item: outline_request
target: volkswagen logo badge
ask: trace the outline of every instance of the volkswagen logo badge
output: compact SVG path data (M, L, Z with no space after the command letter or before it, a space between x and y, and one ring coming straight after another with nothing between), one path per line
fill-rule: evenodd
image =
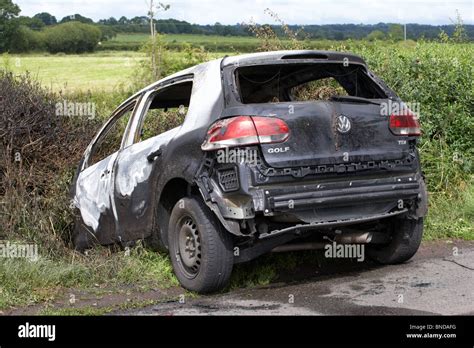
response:
M349 118L343 115L341 115L337 117L337 131L343 134L349 132L351 128L351 123Z

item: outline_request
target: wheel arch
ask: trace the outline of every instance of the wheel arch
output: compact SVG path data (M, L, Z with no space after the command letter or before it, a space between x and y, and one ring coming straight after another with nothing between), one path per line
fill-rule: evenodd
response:
M175 177L170 179L169 179L159 191L155 201L156 202L154 216L154 224L153 233L157 233L161 243L168 250L167 230L172 209L179 200L185 197L198 194L198 187L193 183L188 181L182 177Z

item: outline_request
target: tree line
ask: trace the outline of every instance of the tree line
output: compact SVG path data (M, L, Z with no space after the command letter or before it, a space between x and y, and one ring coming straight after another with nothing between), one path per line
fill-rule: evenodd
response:
M397 38L403 34L403 28L400 24L388 23L379 23L377 24L343 24L309 25L303 27L304 32L309 38L316 39L340 40L353 39L378 39L391 38L395 34ZM246 25L241 23L230 25L224 25L218 22L211 25L192 24L188 22L173 19L156 20L157 31L166 34L190 34L232 36L252 36ZM58 22L55 17L48 13L41 13L32 17L42 20L45 25L51 25L59 23L65 23L73 20L88 24L95 23L103 28L104 26L116 33L147 33L149 29L149 18L145 16L138 16L131 18L123 16L117 19L113 17L106 19L101 19L96 22L89 18L76 14L64 17ZM442 30L451 36L455 30L455 22L451 25L406 24L407 39L437 39ZM467 38L474 40L474 25L464 25ZM272 29L279 35L284 35L280 25L271 25ZM290 29L296 32L303 26L289 25Z

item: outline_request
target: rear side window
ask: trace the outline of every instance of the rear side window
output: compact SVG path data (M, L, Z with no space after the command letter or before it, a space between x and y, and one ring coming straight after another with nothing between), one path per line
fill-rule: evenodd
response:
M256 103L270 103L300 101L327 100L334 96L352 96L372 99L387 98L386 94L379 87L367 74L364 68L358 65L344 66L338 63L319 63L315 64L283 64L240 67L235 71L240 101L245 104Z
M179 126L183 123L189 107L191 97L193 81L186 81L163 88L151 95L149 99L146 113L142 121L140 129L135 137L135 142L143 141Z

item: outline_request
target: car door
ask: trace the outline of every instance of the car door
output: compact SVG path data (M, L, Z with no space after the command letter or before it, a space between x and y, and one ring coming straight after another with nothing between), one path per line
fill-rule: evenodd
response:
M130 130L128 142L124 149L118 154L114 176L114 199L118 217L118 231L121 240L126 241L145 238L150 235L153 227L154 209L153 200L155 196L156 181L160 174L163 165L170 165L162 163L162 155L167 145L178 132L184 118L191 95L192 83L189 77L178 80L174 79L173 83L163 85L157 89L147 92L143 98Z
M89 232L87 238L102 244L109 244L117 242L116 224L117 216L112 198L113 188L113 175L115 163L120 149L126 136L133 111L136 104L136 99L117 110L96 136L87 149L76 181L75 188L74 202L80 213L82 221L82 228Z

